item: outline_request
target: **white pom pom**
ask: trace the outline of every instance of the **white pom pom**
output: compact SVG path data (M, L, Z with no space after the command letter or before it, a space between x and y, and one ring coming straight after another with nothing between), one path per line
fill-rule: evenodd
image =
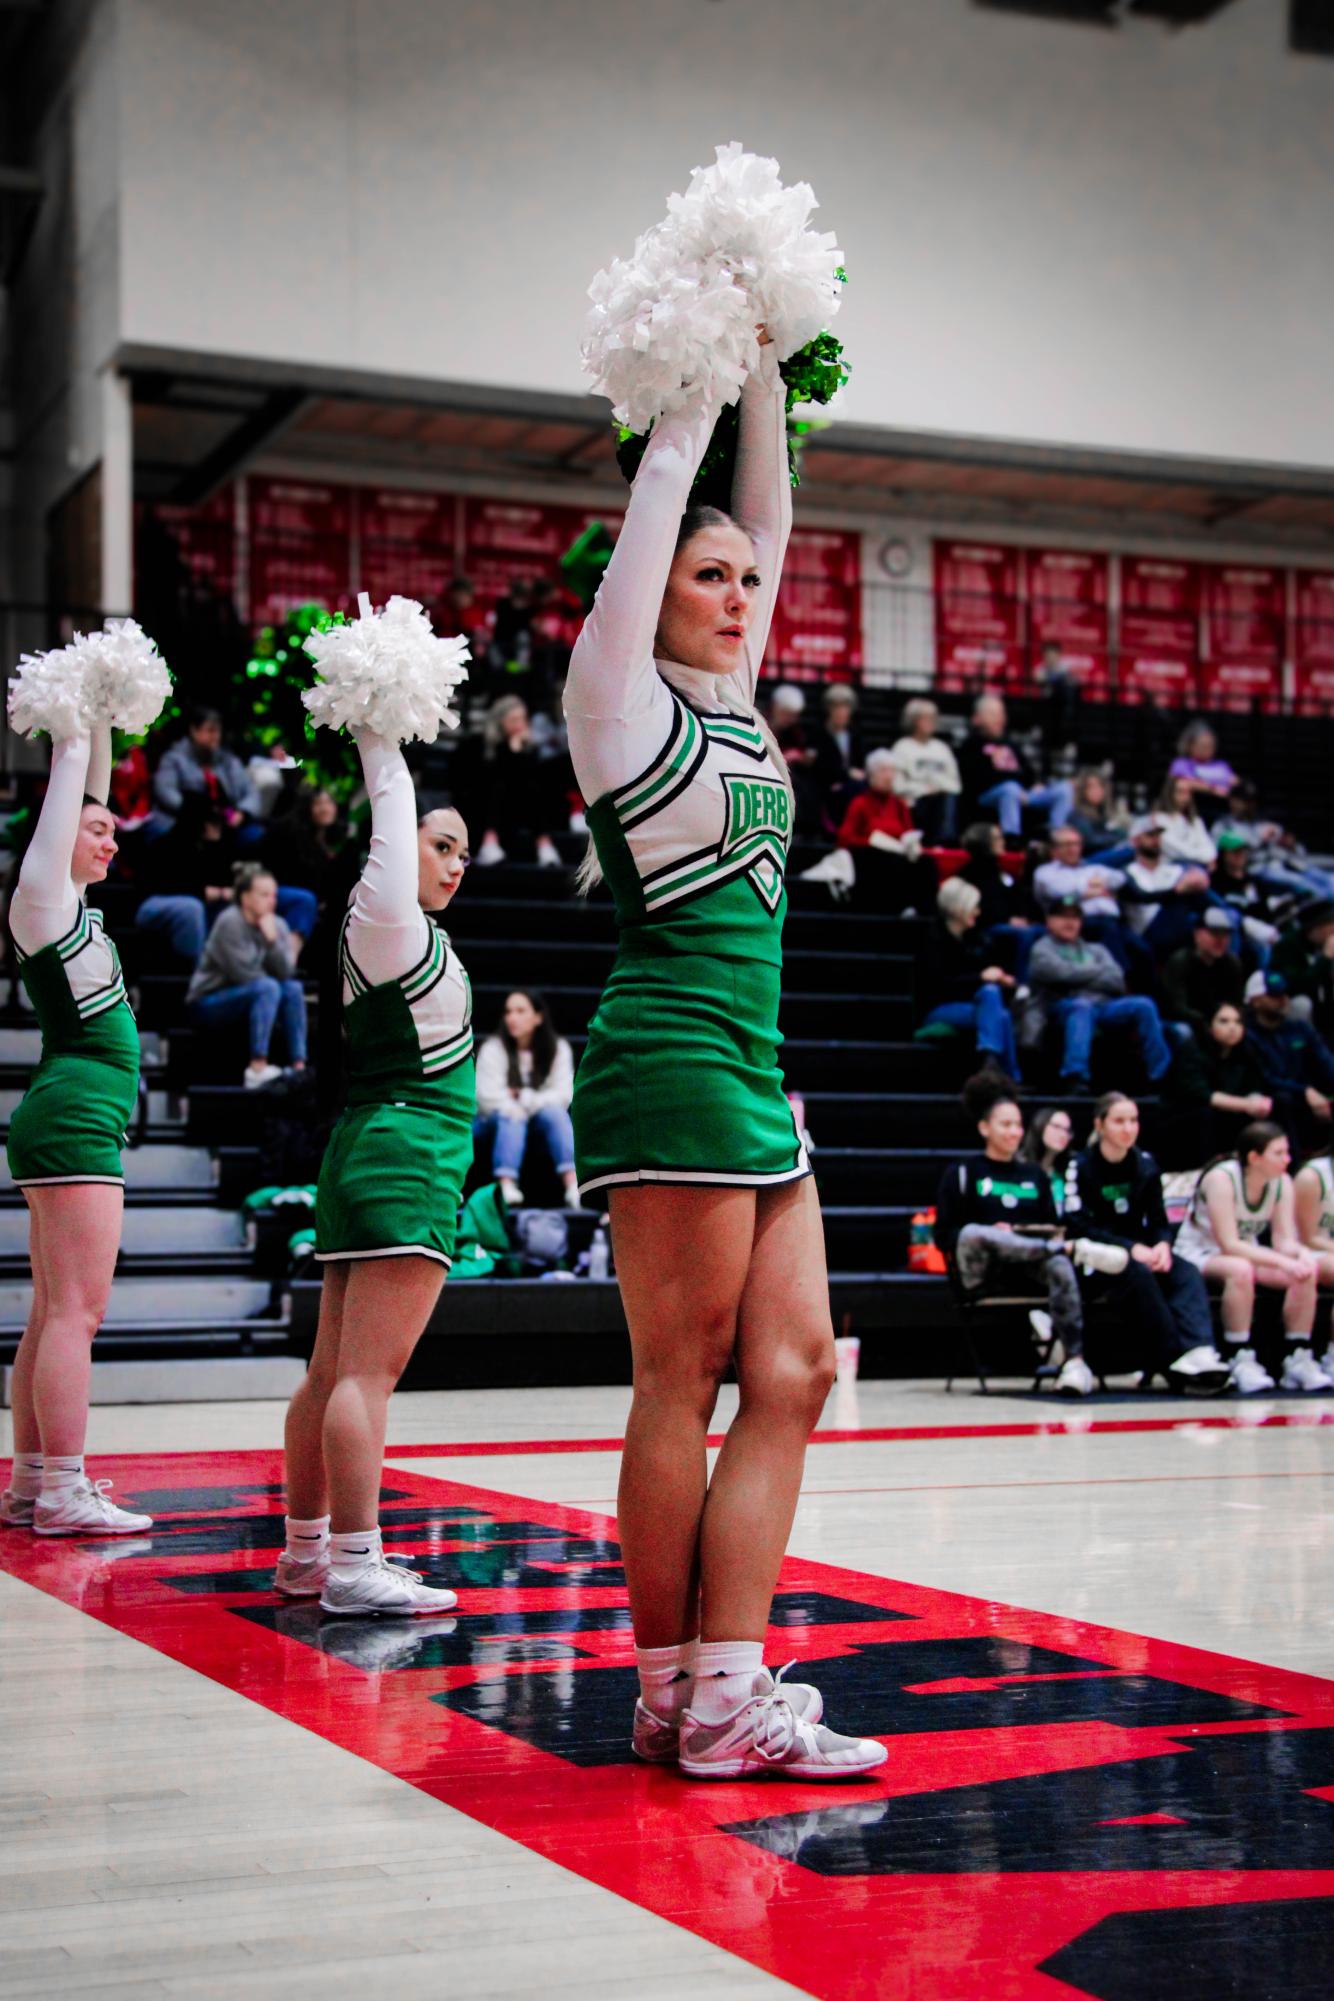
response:
M9 687L9 714L15 729L30 735L43 730L55 740L66 739L102 722L141 736L157 718L170 691L170 678L153 642L133 619L112 619L104 630L86 635L76 634L68 645L36 656L23 656Z
M34 655L22 655L15 675L9 680L8 713L14 730L32 736L44 731L55 741L66 740L83 732L88 726L82 708L82 664L69 646Z
M321 680L301 696L315 724L334 728L367 729L391 741L435 741L442 727L456 728L460 718L450 705L451 694L466 679L469 650L465 639L437 637L421 604L408 598L392 596L383 611L376 613L367 594L361 593L357 620L311 633L304 645L318 667Z
M69 651L80 656L84 664L83 709L89 721L105 722L134 736L143 735L157 720L171 688L170 676L154 642L133 619L111 619L102 632L76 638Z
M806 183L784 189L776 161L746 153L734 142L718 148L713 166L695 170L686 193L669 196L667 218L639 238L630 260L617 260L593 280L582 351L585 368L596 388L611 398L616 419L636 431L701 396L721 405L735 401L758 356L755 326L764 323L782 362L826 328L841 304L840 253L835 237L807 226L816 199Z

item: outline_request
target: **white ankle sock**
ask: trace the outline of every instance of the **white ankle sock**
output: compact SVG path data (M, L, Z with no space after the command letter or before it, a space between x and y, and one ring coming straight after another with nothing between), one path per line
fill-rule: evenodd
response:
M657 1648L634 1648L641 1695L647 1708L662 1720L671 1720L680 1715L690 1700L698 1641L693 1639L676 1645Z
M763 1665L763 1644L756 1642L701 1642L696 1653L694 1687L690 1702L691 1712L699 1721L712 1724L721 1722L733 1714L750 1698L755 1677Z
M355 1532L331 1533L329 1539L330 1566L335 1573L351 1576L369 1565L378 1561L381 1553L381 1530L376 1528Z
M10 1481L10 1490L16 1497L34 1500L40 1495L42 1488L44 1463L42 1453L32 1454L15 1454Z
M1225 1350L1230 1349L1235 1352L1244 1349L1252 1349L1254 1345L1254 1337L1250 1331L1235 1333L1224 1329L1223 1338Z
M54 1455L48 1454L43 1457L42 1472L42 1494L66 1494L78 1486L85 1479L84 1455Z
M289 1516L285 1517L286 1545L285 1554L303 1560L307 1560L320 1554L329 1539L330 1519L328 1515L307 1520Z

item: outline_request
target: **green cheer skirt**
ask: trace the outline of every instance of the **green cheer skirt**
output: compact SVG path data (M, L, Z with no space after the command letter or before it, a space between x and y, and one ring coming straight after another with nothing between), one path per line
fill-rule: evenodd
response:
M654 950L629 933L604 990L577 1073L572 1108L580 1194L604 1200L610 1187L648 1184L764 1187L799 1179L811 1171L785 1092L777 1058L780 967L767 960Z
M415 1254L434 1259L448 1268L453 1256L463 1185L472 1162L474 1093L471 1061L459 1067L457 1103L372 1103L347 1108L335 1126L321 1164L315 1209L316 1258L320 1263L343 1262Z
M129 1005L121 1003L80 1028L75 1047L56 1048L43 1055L24 1096L10 1120L6 1144L10 1175L18 1187L124 1183L121 1151L137 1107L140 1055L138 1031Z

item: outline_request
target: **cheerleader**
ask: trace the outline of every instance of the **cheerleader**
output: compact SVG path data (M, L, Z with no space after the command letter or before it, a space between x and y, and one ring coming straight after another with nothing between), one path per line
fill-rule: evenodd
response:
M19 969L41 1032L41 1060L8 1129L9 1169L29 1208L33 1300L12 1373L14 1464L11 1486L0 1499L0 1522L45 1536L128 1535L151 1529L153 1517L114 1505L107 1480L89 1481L84 1463L93 1341L106 1309L119 1249L125 1195L121 1152L138 1100L140 1045L115 946L84 899L89 885L103 881L118 849L108 799L111 764L111 718L140 733L156 717L169 684L151 644L130 620L57 652L24 661L11 687L10 710L16 728L48 729L53 741L49 785L9 906L9 925ZM123 696L126 671L135 685L135 704L118 708L112 678ZM100 671L100 701L92 686L90 665Z
M776 1053L785 863L792 830L792 786L753 701L790 523L784 386L767 343L742 390L732 515L687 504L718 410L709 400L657 422L637 473L618 543L573 656L563 705L596 857L615 897L621 944L576 1079L573 1109L581 1195L609 1200L616 1262L633 1348L634 1386L617 1507L641 1685L632 1734L636 1755L698 1777L860 1778L886 1759L883 1746L823 1729L818 1691L773 1679L762 1663L769 1610L800 1487L806 1441L835 1376L821 1216L803 1144L785 1097ZM708 1481L705 1436L724 1372L735 1364L741 1405Z
M1257 1120L1241 1132L1236 1152L1210 1164L1200 1176L1176 1241L1176 1255L1196 1265L1206 1278L1222 1282L1223 1337L1232 1355L1231 1384L1240 1394L1258 1394L1276 1387L1256 1355L1251 1331L1257 1285L1283 1292L1285 1356L1280 1388L1286 1391L1325 1390L1332 1385L1310 1350L1316 1302L1317 1260L1298 1237L1288 1139L1279 1125Z
M317 1597L324 1612L357 1615L446 1613L457 1597L383 1557L378 1508L389 1399L434 1308L451 1260L461 1189L471 1162L475 1100L471 990L447 935L431 921L454 897L469 861L467 829L452 807L419 813L399 741L360 727L355 735L370 803L372 832L369 853L344 922L339 948L348 1078L347 1104L326 1149L317 1187L315 1256L325 1267L317 1337L306 1378L292 1399L285 1428L287 1534L274 1585L284 1596ZM377 623L364 599L362 618L373 651ZM342 712L308 703L321 721ZM393 675L393 650L387 647L379 666ZM435 717L417 733L436 735Z
M1318 1262L1318 1283L1328 1289L1334 1288L1334 1157L1328 1151L1307 1160L1295 1176L1294 1189L1297 1234L1301 1243ZM1334 1332L1332 1328L1330 1341L1318 1365L1334 1385Z

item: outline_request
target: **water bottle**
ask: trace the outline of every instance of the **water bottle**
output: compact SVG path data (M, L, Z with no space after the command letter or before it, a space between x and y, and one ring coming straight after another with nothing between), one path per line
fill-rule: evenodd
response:
M609 1277L610 1255L610 1246L605 1222L599 1221L595 1229L589 1252L588 1274L591 1280L605 1280Z

